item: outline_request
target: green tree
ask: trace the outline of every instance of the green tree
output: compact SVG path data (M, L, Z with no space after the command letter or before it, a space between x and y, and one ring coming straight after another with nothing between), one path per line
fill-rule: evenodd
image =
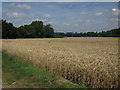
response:
M2 20L2 38L12 38L10 39L15 38L17 37L17 33L16 32L17 28L14 27L12 23L9 23L5 21L7 20Z
M43 29L43 22L41 21L33 21L31 25L32 26L34 27L35 31L35 37L38 38L42 38L43 36L43 31L42 33Z
M54 36L54 30L50 24L46 24L48 25L44 26L43 31L43 37L46 38L53 38Z

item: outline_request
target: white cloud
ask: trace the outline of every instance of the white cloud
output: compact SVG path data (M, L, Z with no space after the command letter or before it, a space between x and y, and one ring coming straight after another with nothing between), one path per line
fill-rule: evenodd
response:
M79 24L74 24L75 27L79 26L77 25Z
M120 0L3 0L3 2L118 2Z
M15 5L16 4L12 3L7 6L11 7L15 7Z
M10 0L12 1L8 0L2 0L5 2L79 2L84 0Z
M115 12L119 10L115 8L113 8L113 9L111 10Z
M47 14L43 15L43 18L51 18L51 15L50 14Z
M12 3L6 6L14 8L24 9L28 10L32 8L32 7L26 4L19 4L15 5L15 3Z
M40 19L40 21L44 22L48 21L45 19Z
M94 16L99 16L103 15L103 12L99 12L94 14L96 15Z
M80 12L81 15L85 15L89 13L87 12Z
M44 23L53 25L52 24L54 23L52 21L48 21L45 19L37 19L39 18L32 20L34 21L42 21Z
M13 12L8 12L4 15L6 15L6 17L10 18L14 19L13 18L15 19L22 18L20 19L24 18L31 19L35 17L31 15L29 15L29 16L23 13Z
M108 12L109 10L108 9L104 9L104 12Z
M13 13L8 12L7 14L6 12L6 16L9 18L25 18L27 16L23 13L11 12Z
M113 15L114 15L118 16L118 12L120 15L120 10L115 8L113 8L112 11L113 11Z
M51 21L49 22L47 23L49 24L53 24L53 22Z
M31 6L24 4L19 4L15 6L21 9L28 9L26 10L33 8Z
M68 26L71 24L65 23L63 23L63 25Z
M32 21L39 21L46 22L48 20L44 19L35 19Z
M36 20L32 20L35 21L40 21L40 19L34 19Z
M114 21L118 21L118 20L117 16L116 18L112 18L109 20Z

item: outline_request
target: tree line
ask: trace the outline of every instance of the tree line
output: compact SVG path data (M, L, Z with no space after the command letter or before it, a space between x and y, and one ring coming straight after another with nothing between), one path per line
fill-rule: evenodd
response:
M44 25L42 21L33 21L31 24L27 25L21 26L17 28L11 23L6 21L7 20L2 20L2 38L12 38L10 39L18 38L53 38L54 36L54 30L50 24Z
M120 37L120 28L115 29L106 31L98 32L93 32L79 33L75 32L75 33L72 32L62 33L61 32L55 33L56 38L57 37L62 37L60 38L65 37Z
M74 32L76 33L72 32L63 33L61 32L54 32L54 31L53 27L49 24L44 25L42 21L34 21L30 24L29 25L25 25L18 27L18 28L14 26L11 22L7 22L6 20L2 20L2 37L3 39L7 39L11 38L9 39L22 38L56 38L71 37L120 37L120 28L115 29L106 31L98 32L92 32L80 33Z

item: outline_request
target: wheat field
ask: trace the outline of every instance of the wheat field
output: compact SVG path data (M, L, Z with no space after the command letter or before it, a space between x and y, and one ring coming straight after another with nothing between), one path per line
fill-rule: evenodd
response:
M66 79L67 79L75 83L82 84L88 87L95 88L117 88L118 86L118 38L111 38L93 37L82 37L78 38L62 38L34 39L3 39L2 42L2 50L7 53L11 55L15 55L22 59L31 61L34 65L42 69L43 69L47 70L51 72L56 71Z

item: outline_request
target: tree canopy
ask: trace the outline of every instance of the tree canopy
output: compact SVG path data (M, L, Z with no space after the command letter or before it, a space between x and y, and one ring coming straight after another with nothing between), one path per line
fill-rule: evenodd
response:
M54 32L54 30L50 24L44 25L42 21L34 21L30 24L28 25L24 25L17 28L18 27L15 27L12 23L5 21L7 20L2 20L2 38L8 39L7 38L13 39L16 38L55 38L70 37L120 37L120 28L115 29L106 31L98 32L100 33L96 32L88 32L84 33L80 32L81 33L74 32L76 33L72 32L63 33L61 32Z
M50 24L45 25L44 26L42 21L33 21L31 24L18 27L19 28L14 27L12 23L7 22L6 20L2 20L2 36L3 34L2 38L50 38L54 37L54 30Z

